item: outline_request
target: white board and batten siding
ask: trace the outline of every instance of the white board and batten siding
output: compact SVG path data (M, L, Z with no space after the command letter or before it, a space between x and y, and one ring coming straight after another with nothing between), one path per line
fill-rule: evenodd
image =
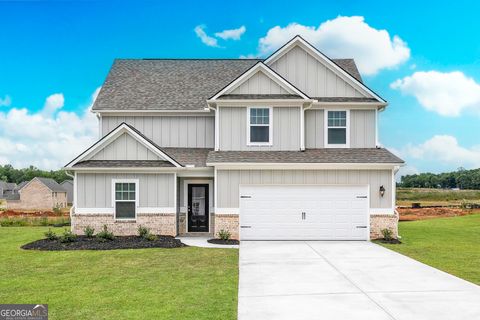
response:
M318 186L314 185L240 185L240 240L369 240L369 222L368 185L337 186L329 185Z
M370 209L383 209L387 210L392 208L392 170L219 170L217 172L217 207L222 208L239 208L239 196L240 186L251 185L340 185L344 186L353 185L370 185L369 202ZM386 190L383 197L380 196L379 189L382 184Z
M272 146L247 146L247 130L249 129L247 125L247 107L220 107L219 136L219 146L222 151L236 150L247 151L259 151L300 150L300 107L273 107L273 118L271 122L273 126Z
M351 109L349 113L350 115L350 148L376 148L376 135L375 112L374 110L357 110ZM326 111L319 109L305 110L305 144L306 148L324 148L325 126L325 119Z
M92 156L89 160L163 160L137 140L127 133L123 133L111 143Z
M163 147L207 148L213 148L215 138L214 119L213 115L184 116L155 116L151 115L145 116L107 116L102 116L101 125L101 132L103 137L123 122L131 125L157 144Z
M113 208L112 199L112 179L138 179L139 197L139 208L175 208L175 174L171 173L151 174L121 173L77 173L77 202L76 204L77 208Z
M269 66L288 81L311 97L362 97L366 96L350 85L338 75L299 46L294 47L280 58Z
M234 94L288 94L290 93L262 72L262 71L258 71L244 82L230 92L227 93Z

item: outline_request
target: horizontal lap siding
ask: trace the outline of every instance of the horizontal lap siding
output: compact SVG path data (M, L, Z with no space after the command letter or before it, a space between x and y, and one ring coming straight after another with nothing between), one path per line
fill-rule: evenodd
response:
M102 137L110 132L123 122L131 125L157 144L163 147L180 147L203 148L214 148L214 117L210 116L130 116L126 117L122 116L102 116Z
M392 180L392 170L217 170L217 177L218 207L223 208L239 208L239 184L349 184L353 185L370 184L370 208L392 208L392 196L391 192ZM384 197L380 197L379 193L379 189L382 184L386 190Z
M175 207L173 199L174 193L174 174L133 174L127 173L123 174L97 173L77 173L77 208L112 208L112 179L139 179L139 203L140 207Z
M273 146L247 146L247 107L220 107L220 150L224 151L233 150L251 151L256 150L260 150L264 151L269 150L273 151L284 150L300 150L300 107L277 107L273 108Z

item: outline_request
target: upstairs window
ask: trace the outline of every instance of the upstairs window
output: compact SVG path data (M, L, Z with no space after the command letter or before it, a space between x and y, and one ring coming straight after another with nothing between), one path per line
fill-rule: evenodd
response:
M129 181L117 181L114 183L115 187L114 199L115 201L115 218L118 219L132 219L132 220L136 218L136 209L137 187L137 183Z
M327 111L326 132L327 141L326 146L335 148L336 147L348 147L349 138L348 137L348 111Z
M248 110L248 119L247 142L248 145L271 145L272 141L272 129L271 122L272 118L271 114L272 112L272 108L265 108L249 107Z

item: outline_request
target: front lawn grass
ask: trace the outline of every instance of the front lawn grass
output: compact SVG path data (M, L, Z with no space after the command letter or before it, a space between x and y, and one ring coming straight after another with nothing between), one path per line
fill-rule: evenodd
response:
M49 228L39 227L10 227L0 229L0 303L48 304L50 319L237 319L238 249L208 249L191 247L171 249L148 249L97 251L67 251L53 252L22 250L19 246L44 237L44 233ZM54 228L60 234L63 228Z
M480 214L466 216L415 221L400 222L399 228L402 244L397 245L381 244L388 248L413 258L424 263L459 277L480 285Z

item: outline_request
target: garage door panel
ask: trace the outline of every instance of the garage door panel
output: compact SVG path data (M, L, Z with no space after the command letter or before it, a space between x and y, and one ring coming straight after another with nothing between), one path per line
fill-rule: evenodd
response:
M368 240L367 229L356 226L367 226L368 216L368 186L305 186L297 185L263 186L240 186L240 236L242 240Z

